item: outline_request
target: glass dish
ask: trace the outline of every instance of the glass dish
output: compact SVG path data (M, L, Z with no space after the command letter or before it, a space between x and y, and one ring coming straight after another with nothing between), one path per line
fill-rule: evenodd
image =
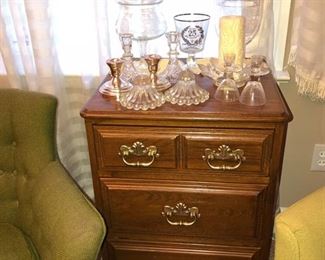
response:
M217 87L220 86L221 82L225 79L224 72L224 64L218 61L220 60L216 58L210 58L207 64L198 64L199 67L202 75L206 76L212 79ZM250 79L250 66L246 63L246 59L242 67L236 65L232 66L232 76L238 88L243 87Z

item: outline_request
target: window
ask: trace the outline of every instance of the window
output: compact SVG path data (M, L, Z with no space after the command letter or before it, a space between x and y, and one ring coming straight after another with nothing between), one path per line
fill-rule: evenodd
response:
M118 36L115 30L115 25L119 12L119 5L116 0L49 0L53 28L51 28L54 37L53 38L57 51L61 68L64 74L73 75L87 74L92 75L99 75L99 62L106 62L97 60L99 56L98 47L101 43L98 42L98 26L108 26L107 31L109 35L109 55L116 57L120 56L122 52ZM201 57L217 56L218 50L218 37L216 31L216 25L217 13L216 0L189 1L187 0L164 0L160 7L165 16L168 30L174 30L174 25L173 16L178 13L195 12L207 13L211 16L208 34L204 50L196 56ZM275 65L277 70L282 70L285 47L290 6L291 0L273 0L275 19ZM167 56L168 48L165 37L161 37L148 43L148 52L158 53L163 56ZM11 12L8 8L4 8L9 0L0 0L2 5L1 16L5 21L7 30L15 30L10 27ZM98 9L106 9L101 11L108 17L108 21L104 21L103 17L98 15ZM6 72L0 56L0 74L6 74ZM139 54L139 48L135 42L133 48L133 52L137 57ZM14 32L11 37L13 48L16 42ZM22 7L24 6L24 1L21 0ZM187 56L181 52L181 56Z

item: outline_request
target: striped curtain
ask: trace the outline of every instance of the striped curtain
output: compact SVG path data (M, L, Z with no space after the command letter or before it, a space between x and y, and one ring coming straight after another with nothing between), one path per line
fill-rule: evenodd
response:
M293 27L293 32L291 42L291 47L289 60L289 64L295 68L295 77L298 88L298 93L307 96L314 101L325 101L325 21L325 0L295 0Z
M94 197L89 163L86 134L83 120L79 114L81 108L107 72L105 61L109 56L109 45L107 26L108 17L106 13L108 0L87 0L92 9L86 10L93 13L94 20L93 22L97 37L97 47L96 51L100 76L81 72L79 76L74 77L63 75L60 66L57 53L57 43L54 30L51 9L51 0L0 0L0 52L5 68L9 86L3 86L47 93L57 96L59 102L57 124L58 122L57 137L58 151L60 159L71 175L90 198ZM76 66L87 62L81 52L79 60L75 61ZM74 2L77 9L80 0ZM87 37L85 31L83 36Z

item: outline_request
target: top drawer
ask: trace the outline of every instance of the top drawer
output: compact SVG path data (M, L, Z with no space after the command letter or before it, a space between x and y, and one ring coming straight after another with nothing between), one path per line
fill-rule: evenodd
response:
M203 133L199 132L189 133L184 135L184 167L188 169L199 170L209 170L215 172L224 172L241 173L259 175L268 175L269 167L271 159L272 144L273 138L273 131L269 130L249 130L227 129L223 129L208 133Z
M124 167L131 168L161 168L172 169L177 168L178 163L177 152L179 144L179 136L175 133L168 133L158 128L151 128L149 129L137 127L137 128L128 127L128 131L122 128L117 127L95 126L95 135L97 154L97 160L100 168Z

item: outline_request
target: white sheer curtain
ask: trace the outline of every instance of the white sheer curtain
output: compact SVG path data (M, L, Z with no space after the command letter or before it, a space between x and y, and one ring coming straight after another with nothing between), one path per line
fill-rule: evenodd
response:
M68 77L62 73L59 62L58 49L60 44L70 44L62 41L65 36L58 33L59 29L55 20L60 18L60 11L57 7L61 0L0 0L1 13L0 20L0 50L9 84L9 86L2 86L49 93L57 96L59 100L58 115L58 147L60 158L73 177L91 198L93 195L92 184L84 125L79 113L82 106L99 82L98 72L89 72L83 64L89 63L86 54L81 52L78 57L72 60L72 66L79 69L79 77ZM97 43L95 59L97 62L95 70L99 68L103 77L107 72L103 65L109 54L109 44L108 39L106 7L107 1L97 0L99 1L88 0L89 11L93 16L93 28L89 28L88 32L92 32ZM71 28L70 35L78 36L78 28ZM80 1L70 1L70 5L73 2L75 11L78 12L78 5ZM87 32L82 32L82 36L76 40L82 41L87 36ZM72 20L75 14L70 13Z
M115 0L0 0L0 53L5 67L7 80L9 85L0 87L9 87L49 93L56 95L59 99L58 120L58 148L61 160L72 176L86 192L92 198L93 193L86 138L83 121L79 114L81 108L108 71L105 61L107 58L121 55L120 43L114 29L114 25L118 11L118 5ZM247 53L261 53L271 58L273 49L272 0L263 0L263 16L262 23L256 37L247 47ZM183 1L164 0L163 9L170 25L168 30L172 29L172 14L188 11L210 13L216 20L216 13L214 12L215 0L193 1L181 0ZM216 56L218 48L217 38L214 26L215 20L212 20L205 50L200 56ZM166 39L162 37L159 43L155 45L154 51L166 57L167 49Z
M310 0L308 1L300 0L295 1L293 29L289 62L295 69L295 75L299 94L308 96L312 100L325 101L325 19L325 0Z

